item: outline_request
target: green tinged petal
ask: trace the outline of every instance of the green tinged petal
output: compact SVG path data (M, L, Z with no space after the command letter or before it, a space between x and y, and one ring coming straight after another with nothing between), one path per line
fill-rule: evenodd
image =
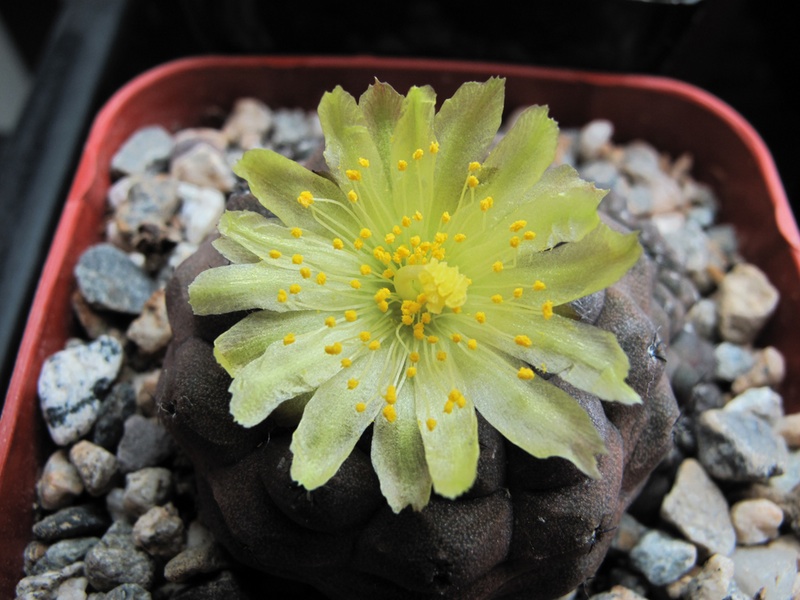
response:
M472 398L481 414L508 440L538 458L557 456L568 459L587 475L598 479L601 475L597 468L596 455L606 453L605 445L587 413L572 396L538 377L528 381L521 380L515 374L517 367L506 362L503 356L479 349L461 352L457 360L459 371L463 374L465 392ZM466 374L484 371L489 364L495 372L502 372L498 377L471 377Z
M371 451L372 463L380 482L381 491L394 512L398 513L407 506L411 506L413 510L421 510L429 501L432 484L425 457L425 452L415 411L415 395L413 389L413 380L407 380L398 393L396 405L397 419L392 423L381 417L375 419Z
M385 180L391 183L391 170L394 166L391 159L392 155L392 140L395 128L402 112L404 97L387 84L376 81L359 99L359 106L362 111L367 128L380 158Z
M380 376L382 368L368 369L354 389L348 389L348 380L360 371L359 366L371 359L380 364L385 363L391 352L381 349L375 354L356 363L349 369L340 371L337 375L322 383L306 406L303 417L293 436L290 448L293 454L291 469L292 478L307 489L314 489L326 483L336 472L351 452L364 430L376 417L384 404L381 394L386 392L380 387L386 383ZM364 410L359 412L355 406L360 402L365 404Z
M254 309L264 309L280 312L290 310L290 306L277 300L278 291L285 286L285 274L280 270L260 262L256 263L236 264L209 269L200 273L189 286L189 300L195 314L200 315L219 314Z

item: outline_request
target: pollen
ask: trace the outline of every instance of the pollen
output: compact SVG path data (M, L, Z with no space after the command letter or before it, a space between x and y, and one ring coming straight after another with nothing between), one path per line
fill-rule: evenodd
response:
M414 351L412 351L409 355L409 359L412 363L416 363L420 360L420 356L418 352Z
M359 236L363 239L367 239L372 236L372 232L367 228L362 228L360 231Z
M436 344L439 340L439 338L438 337L434 335L431 335L427 337L427 341L431 344Z
M296 238L300 238L302 235L302 231L299 227L295 227L291 229L291 235Z
M386 395L385 393L384 398L388 404L393 404L397 401L396 389L394 385L391 385L387 387Z
M371 338L371 333L368 331L363 331L359 334L359 338L360 338L362 342L368 342Z
M296 340L295 335L292 333L288 333L284 336L283 340L283 344L285 345L289 345L295 342Z
M525 347L530 347L532 344L532 342L528 336L520 334L515 336L514 341L517 345Z
M350 286L354 289L360 289L362 284L359 280L355 279L354 279L350 281Z
M462 341L462 337L461 335L457 333L453 333L451 336L451 340L455 343L459 343Z
M454 241L458 243L462 242L466 239L466 235L462 233L459 233L454 236Z
M523 288L519 287L520 288L515 288L513 291L513 297L519 299L517 298L521 298L524 292Z
M372 351L375 351L379 349L381 345L380 340L372 340L368 345L368 349Z
M397 417L396 410L394 406L388 403L384 408L382 412L383 416L389 423L393 423Z
M360 413L364 412L366 409L366 404L363 402L358 402L355 406L356 411Z
M326 284L327 278L327 277L325 273L321 272L317 274L316 280L317 284L322 285Z
M311 275L311 271L310 268L306 267L302 267L299 271L301 275L304 279L308 279Z
M298 203L302 205L305 208L309 208L314 201L313 196L310 191L303 191L297 198Z
M473 175L471 175L467 177L467 186L470 188L474 188L478 186L480 182L479 182L478 178Z
M362 177L360 171L354 169L350 169L345 171L345 174L348 179L352 181L361 181Z
M468 168L469 172L475 172L481 169L481 165L480 162L474 161L469 163Z
M498 304L502 303L503 299L502 295L498 294L493 294L490 299L493 303Z
M396 237L394 233L387 233L384 238L384 240L387 244L391 244L395 242Z
M535 291L541 291L546 289L546 284L539 280L536 280L531 288Z
M523 237L526 241L530 241L535 239L536 237L536 233L530 230L527 230L523 235Z
M412 366L406 370L406 376L409 378L413 378L417 373L417 368Z
M442 222L447 223L451 220L451 216L449 212L448 211L444 211L441 218Z
M363 247L364 243L362 239L360 238L356 238L353 243L353 245L356 250L360 250Z
M543 317L547 320L553 317L553 302L549 300L544 302L542 306L542 311Z
M327 327L331 328L335 326L336 325L336 321L335 317L331 316L327 316L324 322Z
M467 346L470 350L474 350L477 349L478 344L477 340L473 338L473 339L468 340L467 345Z
M277 301L281 303L285 303L288 299L288 297L287 293L284 289L280 289L277 294Z
M414 160L420 160L423 156L423 150L418 148L415 151L412 155L412 156Z
M357 312L354 310L346 310L344 313L345 318L348 322L352 322L356 321L357 317Z
M432 432L436 427L437 423L436 419L432 418L428 418L426 422L426 427L427 425L428 430Z
M289 292L292 294L298 294L301 290L301 286L298 284L291 284L289 288Z
M445 403L444 410L445 414L451 414L453 409L455 405L455 403L449 400Z
M387 279L391 279L395 276L395 272L392 268L388 268L383 271L382 276Z
M476 313L475 317L477 322L482 324L486 322L486 316L484 312L480 311Z
M372 270L370 266L366 264L362 264L360 267L360 273L365 276L371 274Z
M503 271L503 263L500 261L496 261L492 266L492 270L497 273Z
M417 210L412 217L412 219L418 221L422 221L423 217L422 213L421 212Z
M352 390L356 388L359 384L359 380L355 378L352 378L348 380L347 385L348 389Z
M292 257L292 263L297 265L302 264L302 263L304 259L302 255L298 254L294 254Z
M341 366L344 368L348 368L353 365L352 364L352 360L349 358L343 358L341 361Z
M341 250L344 248L344 244L342 240L339 238L334 238L332 241L333 248L337 250Z
M509 242L511 247L516 248L519 246L521 240L520 240L519 236L513 236L510 238L510 242Z
M509 228L511 232L517 232L524 228L527 224L527 221L523 220L518 220L511 224Z
M277 259L281 257L282 255L281 251L276 250L272 249L274 250L270 250L269 254L270 258Z
M347 195L348 200L352 203L356 203L358 201L358 197L357 193L353 190L350 190Z
M409 227L411 224L411 218L407 216L403 216L401 220L401 224L405 227Z
M493 199L490 195L479 202L479 204L481 211L486 212L493 206Z
M360 166L364 168L368 168L370 166L370 162L367 158L360 157L358 160Z
M444 351L439 351L437 354L437 360L441 362L444 362L447 358L447 353Z
M531 380L535 377L535 373L532 369L525 367L520 367L517 374L518 378L522 380Z
M398 160L397 165L398 170L402 172L402 171L406 171L408 165L407 161L400 159L402 160Z
M339 342L335 342L334 344L325 346L324 350L327 354L332 355L336 355L342 353L342 344Z

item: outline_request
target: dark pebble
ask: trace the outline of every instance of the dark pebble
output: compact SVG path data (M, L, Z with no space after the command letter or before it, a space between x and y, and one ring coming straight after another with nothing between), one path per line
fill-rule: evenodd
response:
M97 420L94 427L92 440L95 444L115 453L117 447L123 435L125 420L136 413L136 395L133 385L127 381L114 386L109 394L103 401L100 407Z
M33 525L33 533L39 540L47 542L54 542L59 540L90 536L102 534L109 525L109 520L106 514L98 507L91 505L79 505L65 508L45 517Z
M148 467L158 466L167 460L175 451L174 440L156 418L149 418L136 414L126 420L124 426L124 432L117 449L117 457L119 469L123 473L128 473Z

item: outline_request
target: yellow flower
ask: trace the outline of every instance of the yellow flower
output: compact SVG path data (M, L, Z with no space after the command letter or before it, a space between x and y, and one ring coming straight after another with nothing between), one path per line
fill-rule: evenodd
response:
M301 395L310 396L292 440L292 478L311 491L332 478L366 428L373 424L372 458L382 491L393 510L425 507L432 491L451 499L467 491L475 480L478 461L477 410L510 441L537 457L562 456L591 476L599 476L595 457L605 449L587 414L570 395L534 374L545 370L606 400L633 403L640 398L625 382L629 362L612 334L572 319L562 306L614 283L637 261L641 251L635 234L616 233L600 222L596 207L605 193L580 180L571 167L550 168L559 131L542 106L523 111L512 129L490 150L503 113L503 79L466 83L435 112L435 94L430 87L412 87L404 97L382 82L372 85L358 102L340 87L324 95L319 108L331 178L320 176L273 152L255 149L246 153L235 169L275 219L244 210L223 215L216 247L232 264L202 272L190 287L190 300L197 315L249 310L250 314L215 340L215 357L231 376L231 411L236 421L249 428L263 421L281 404ZM299 285L314 272L318 285Z

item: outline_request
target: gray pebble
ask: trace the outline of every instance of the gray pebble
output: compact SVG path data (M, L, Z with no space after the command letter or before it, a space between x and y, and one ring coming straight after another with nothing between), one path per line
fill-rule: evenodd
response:
M106 509L111 517L112 521L122 521L129 520L130 516L125 509L124 503L125 489L120 487L115 487L108 492L105 498Z
M583 160L590 160L596 158L609 148L613 134L614 129L613 125L610 121L603 119L597 119L592 121L580 129L578 140L578 149L580 156Z
M138 315L145 303L155 290L155 282L121 250L110 244L96 244L82 254L75 268L75 275L81 294L89 304L101 309L127 314Z
M142 173L148 170L158 168L165 164L171 152L173 143L172 136L162 126L148 126L138 130L131 135L111 159L111 171L116 174L123 174Z
M79 505L65 508L45 517L33 525L33 534L40 540L46 542L53 542L64 539L74 538L98 535L105 531L109 524L108 518L102 510L93 505Z
M708 552L728 555L733 551L736 541L735 531L729 516L728 505L722 492L710 478L699 462L691 457L683 461L679 467L673 487L664 499L661 508L661 515L664 520L678 529L689 541Z
M736 396L725 406L725 410L745 412L760 418L771 424L775 424L784 415L783 406L783 400L780 394L768 387L759 387L755 388L751 388Z
M797 553L784 547L760 546L753 547L738 547L732 556L735 566L734 578L739 588L752 599L763 587L765 594L761 598L769 599L787 599L792 598L792 588L797 572Z
M619 173L615 165L607 160L595 160L583 164L578 170L582 178L595 182L598 187L607 188L605 189L614 187L619 177Z
M689 600L719 600L727 597L733 580L734 570L734 564L731 558L718 554L713 554L704 564L701 571L688 583L685 596Z
M154 354L166 347L172 337L172 331L168 319L165 301L165 293L163 289L157 289L144 305L141 313L129 326L126 333L127 337L135 343L144 354Z
M751 351L747 348L741 345L728 342L722 342L715 347L716 367L715 376L722 381L732 382L737 377L749 371L755 363L755 359Z
M715 368L715 359L713 345L693 332L683 328L671 342L669 351L677 360L667 362L667 367L676 397L685 398L690 396L693 388L700 383L712 381Z
M99 496L107 492L113 483L113 479L117 472L117 462L115 456L107 450L86 440L80 440L69 451L70 460L77 469L86 490L91 496Z
M165 503L170 497L172 490L172 474L170 470L160 467L149 467L130 473L126 477L126 485L123 500L123 505L126 513L137 517L143 514L153 507Z
M89 549L99 541L99 537L84 537L58 541L49 546L41 559L33 567L33 573L42 573L48 571L59 570L75 562L82 561Z
M131 533L132 529L129 524L118 521L112 525L98 543L91 548L85 558L85 572L92 586L99 591L108 592L120 584L133 583L141 586L146 590L151 588L155 574L155 563L147 554L135 547Z
M96 593L89 596L87 600L151 600L152 596L150 592L144 587L135 583L124 583L107 592Z
M177 211L180 203L178 192L178 182L168 176L161 174L138 177L134 179L129 187L127 196L117 209L114 216L114 220L119 233L129 242L135 240L142 228L148 226L158 229L166 230L169 222Z
M263 138L272 125L273 119L272 110L260 100L253 98L241 98L235 102L230 114L223 125L222 132L230 142L235 144L244 149L248 149L260 146Z
M117 446L123 435L125 420L136 413L136 398L134 388L130 382L120 382L112 387L111 391L102 402L92 434L92 442L112 452L116 452Z
M770 478L783 472L788 455L785 443L762 419L743 412L720 410L711 410L702 414L697 421L698 458L708 473L713 477L723 481L750 482L764 482Z
M738 501L731 509L731 518L736 531L739 544L744 545L752 545L765 543L778 537L779 529L784 517L782 509L776 503L764 498Z
M187 183L180 183L178 192L182 202L180 212L181 219L184 230L184 240L192 244L200 244L209 233L214 231L221 215L223 214L225 206L225 196L217 189L209 187L200 187Z
M164 506L155 506L151 508L138 519L133 527L133 533L134 543L152 556L167 559L171 558L180 552L184 544L184 524L173 504L169 503Z
M228 567L229 561L220 546L215 543L206 543L201 545L188 548L175 556L165 565L164 575L167 580L173 582L182 582L187 581L197 576L216 572Z
M695 564L697 556L697 550L693 544L673 538L657 530L653 530L646 534L632 550L630 555L633 565L646 576L653 585L664 586L677 580L691 569Z
M37 494L40 505L47 510L55 510L67 506L78 496L83 492L83 483L77 469L69 460L65 450L59 449L50 456L46 462L41 476L37 484Z
M116 378L122 364L123 352L121 345L115 339L108 336L102 336L94 342L72 346L52 355L45 360L38 381L38 391L43 415L52 439L58 445L65 446L79 439L89 432L97 419L101 401L100 396Z
M178 156L174 157L171 164L171 175L180 181L203 187L211 187L223 192L230 192L236 184L236 179L228 164L224 154L209 144L199 143L193 146Z
M57 589L56 598L58 600L86 600L87 597L86 590L88 586L88 578L80 576L82 577L72 577L62 582Z
M124 432L117 449L117 459L121 473L126 473L161 464L173 454L175 449L174 441L162 424L155 418L149 418L136 413L126 420L124 427Z
M770 346L754 352L755 359L755 363L751 369L746 373L736 378L732 383L731 390L737 394L753 387L770 386L777 386L781 384L784 378L786 369L784 356L775 348Z
M83 562L77 562L56 571L49 571L39 574L25 577L19 581L16 587L16 595L18 599L33 600L54 598L57 590L61 583L75 576L79 576L83 574L84 566Z
M763 326L775 310L779 299L779 293L759 268L752 264L740 263L725 275L719 287L719 331L723 339L736 343L745 344L752 343L760 332Z

